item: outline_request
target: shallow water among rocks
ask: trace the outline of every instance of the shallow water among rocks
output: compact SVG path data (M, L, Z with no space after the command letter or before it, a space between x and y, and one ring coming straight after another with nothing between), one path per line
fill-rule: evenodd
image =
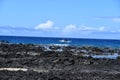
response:
M23 44L2 44L4 43L0 44L0 79L3 80L119 80L120 78L120 58L118 58L120 54L120 50L118 49L102 48L90 46L74 47L76 46L61 46L49 45L45 46L43 45Z
M102 59L100 58L112 59L118 59L116 58L120 57L120 55L117 53L112 53L114 54L109 54L103 55L105 54L99 55L92 55L84 54L83 56L89 57L92 56L90 57L95 58Z

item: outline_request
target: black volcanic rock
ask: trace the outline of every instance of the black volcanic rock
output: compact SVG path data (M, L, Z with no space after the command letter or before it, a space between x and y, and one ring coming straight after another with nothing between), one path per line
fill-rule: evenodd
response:
M0 69L3 68L26 68L29 70L27 71L14 71L0 70L0 79L3 80L119 80L120 78L120 58L118 57L117 59L101 58L92 58L92 56L84 56L84 54L91 55L103 55L104 53L108 53L113 54L116 52L120 53L120 50L118 49L103 48L88 46L79 47L71 46L54 46L48 45L48 46L50 50L46 50L46 47L43 46L45 45L24 44L7 44L2 43L1 45L0 43ZM58 49L62 49L62 51L57 51Z

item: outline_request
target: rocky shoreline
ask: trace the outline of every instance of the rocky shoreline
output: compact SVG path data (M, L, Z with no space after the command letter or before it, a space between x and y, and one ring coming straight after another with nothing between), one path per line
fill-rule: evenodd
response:
M120 56L119 58L120 53L120 49L93 47L95 46L82 46L78 47L72 46L44 45L24 44L13 44L6 42L0 42L0 79L3 80L119 80L120 78ZM93 57L94 55L97 56L103 55L106 56L112 55L114 56L113 58L101 57ZM116 56L113 54L117 54L117 56ZM13 68L13 72L12 70Z

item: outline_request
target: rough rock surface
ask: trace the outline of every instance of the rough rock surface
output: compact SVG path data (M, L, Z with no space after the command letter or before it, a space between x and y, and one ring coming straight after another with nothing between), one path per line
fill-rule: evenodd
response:
M17 44L1 43L0 46L0 68L24 68L28 70L26 71L16 71L0 70L0 79L3 80L119 80L120 78L120 58L114 59L100 58L102 59L96 58L82 56L85 54L89 54L89 55L93 54L100 55L106 53L112 54L117 53L118 53L119 55L120 51L119 49L103 48L94 47L86 46L81 47L65 46L48 46L49 48L49 50L45 48L45 47L41 45L25 44ZM62 51L59 51L59 49L62 49Z

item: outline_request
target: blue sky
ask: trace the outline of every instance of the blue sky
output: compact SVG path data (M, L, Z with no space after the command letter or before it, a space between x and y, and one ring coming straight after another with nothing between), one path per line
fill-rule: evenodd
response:
M66 37L85 38L98 38L103 39L101 38L108 39L120 39L120 1L118 0L0 0L0 35L4 35L23 36L31 36L50 37Z

